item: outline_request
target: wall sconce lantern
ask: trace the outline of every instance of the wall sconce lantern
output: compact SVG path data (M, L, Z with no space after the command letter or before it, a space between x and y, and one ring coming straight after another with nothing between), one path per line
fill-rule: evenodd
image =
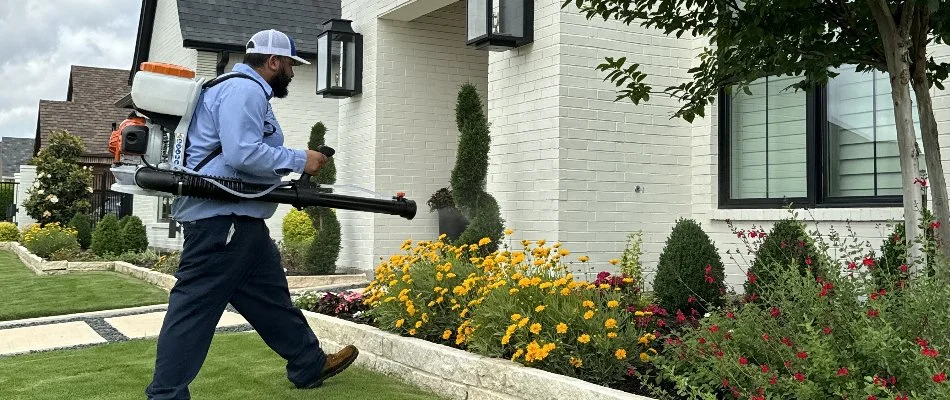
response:
M317 89L316 94L321 95L325 98L345 98L361 93L362 76L362 35L353 31L350 20L330 19L324 24L323 31L318 37L317 82Z
M503 51L522 46L533 41L534 0L467 0L467 44L480 50Z

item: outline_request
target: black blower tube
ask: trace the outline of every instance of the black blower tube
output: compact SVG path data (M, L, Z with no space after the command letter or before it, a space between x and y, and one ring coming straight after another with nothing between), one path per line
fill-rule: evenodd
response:
M237 192L246 193L255 193L263 191L271 186L217 177L203 177L181 172L159 170L151 167L142 167L135 174L135 183L142 188L185 196L216 200L231 201L252 200L293 205L298 208L314 206L396 215L412 221L417 210L416 202L403 198L394 198L390 200L358 197L321 192L320 188L308 187L309 180L305 179L286 187L279 187L265 195L252 199L245 199L231 194L208 182L203 178L209 178Z

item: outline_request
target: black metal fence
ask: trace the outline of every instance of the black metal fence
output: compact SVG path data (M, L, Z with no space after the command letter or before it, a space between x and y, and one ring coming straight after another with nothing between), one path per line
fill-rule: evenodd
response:
M102 169L98 171L94 170L93 179L93 191L90 197L91 211L93 223L96 223L109 213L114 214L119 218L132 214L133 210L133 196L129 194L117 192L111 190L111 185L115 182L114 177L108 169Z
M13 181L0 181L0 221L6 221L10 222L14 221L17 209L16 202L17 183Z

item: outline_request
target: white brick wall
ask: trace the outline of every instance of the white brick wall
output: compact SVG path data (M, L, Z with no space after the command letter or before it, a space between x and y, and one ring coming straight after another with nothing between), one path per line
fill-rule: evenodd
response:
M157 5L152 36L151 46L149 52L149 61L171 63L193 69L197 69L197 51L193 49L187 49L182 46L183 38L181 32L177 4L177 0L160 0Z
M16 183L18 183L16 196L17 208L16 220L19 229L22 230L36 222L33 218L29 216L24 205L23 205L28 198L27 192L33 185L36 179L36 166L30 165L21 165L19 174L15 174Z
M450 186L451 171L454 166L459 135L455 117L455 109L460 85L469 81L477 87L484 103L486 101L488 58L487 53L465 47L465 2L457 2L409 22L379 20L378 31L381 41L377 43L377 114L375 191L387 195L402 191L419 206L416 216L412 221L384 214L375 215L374 259L402 252L399 248L405 239L430 240L438 236L437 213L430 212L426 202L437 189ZM372 265L357 265L361 268L372 268Z

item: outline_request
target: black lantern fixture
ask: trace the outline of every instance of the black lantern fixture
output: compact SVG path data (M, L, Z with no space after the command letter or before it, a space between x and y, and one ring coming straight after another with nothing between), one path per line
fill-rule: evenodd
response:
M318 37L317 82L317 94L327 98L345 98L361 93L362 76L362 35L353 31L350 20L330 19L324 24L323 31Z
M533 41L534 0L467 0L467 45L472 46L480 50L503 51L522 46Z

